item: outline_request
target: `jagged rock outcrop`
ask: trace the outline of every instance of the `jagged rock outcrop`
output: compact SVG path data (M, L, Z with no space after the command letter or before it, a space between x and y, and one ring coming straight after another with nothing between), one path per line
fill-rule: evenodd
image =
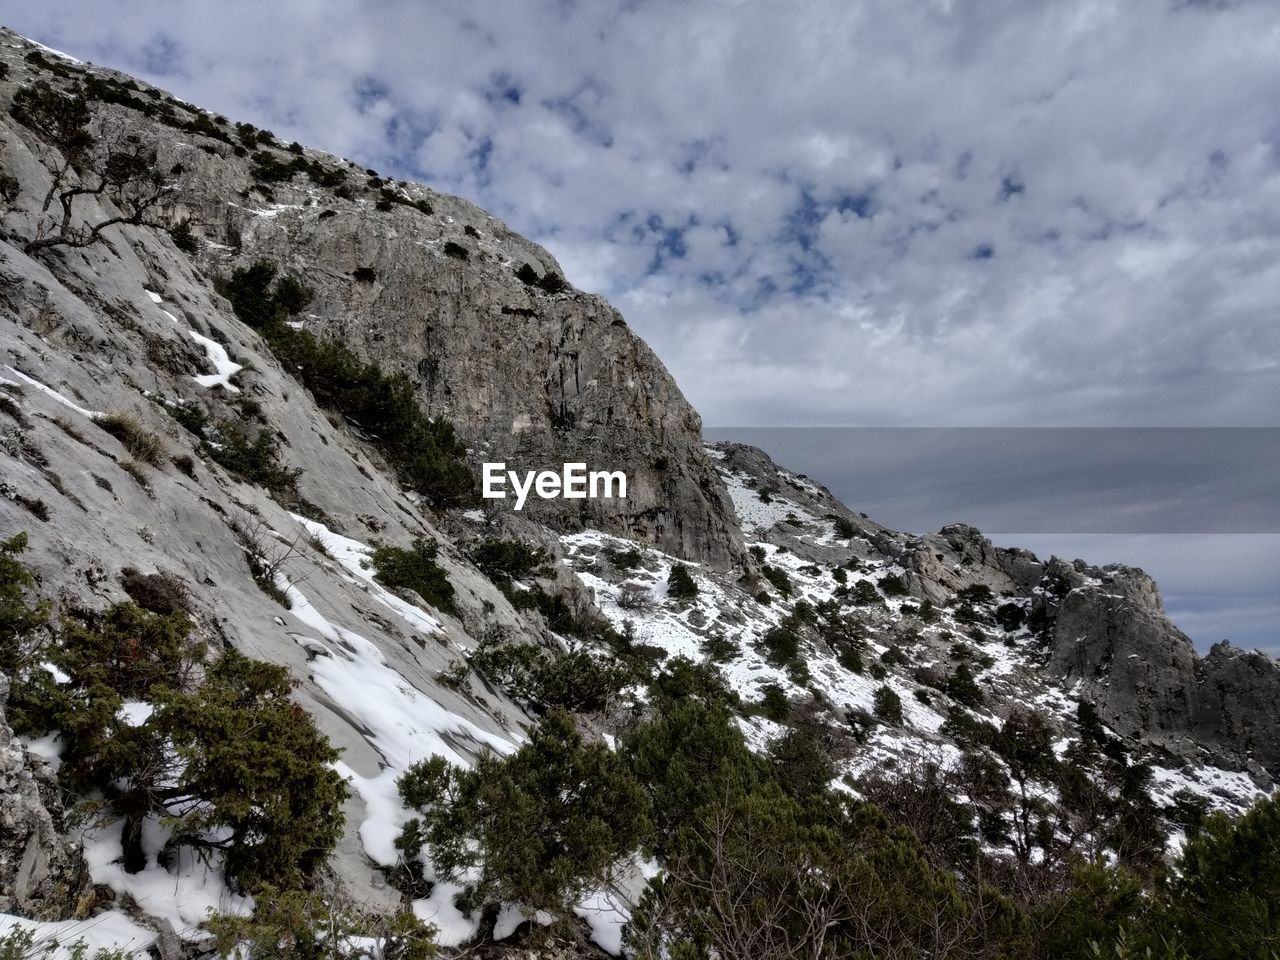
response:
M924 599L939 603L967 587L983 583L996 594L1020 592L1039 581L1044 565L1026 550L996 547L975 528L964 524L953 524L944 527L936 534L923 536L910 545L901 559L914 593Z
M1069 683L1081 682L1085 694L1094 700L1104 719L1123 735L1165 742L1185 737L1189 728L1196 659L1193 643L1166 618L1156 583L1138 569L1116 566L1099 570L1068 564L1055 558L1047 566L1045 580L1051 589L1048 669Z
M10 687L9 679L0 673L0 913L12 913L36 919L61 919L75 914L90 881L79 844L67 836L58 787L45 763L31 756L13 734L5 719Z
M1200 662L1192 698L1191 731L1198 738L1230 746L1244 756L1252 758L1274 777L1280 777L1280 663L1256 651L1245 651L1223 641L1216 644Z

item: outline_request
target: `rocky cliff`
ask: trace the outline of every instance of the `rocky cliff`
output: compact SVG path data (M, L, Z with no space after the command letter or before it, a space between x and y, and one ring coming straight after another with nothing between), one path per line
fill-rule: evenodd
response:
M741 559L744 550L721 484L701 451L700 420L658 358L604 299L574 289L550 254L466 201L402 181L391 180L334 156L278 142L267 132L239 129L161 94L155 98L122 75L95 71L103 100L94 115L103 138L131 139L155 154L168 188L153 214L167 225L186 224L193 240L188 259L195 272L217 277L264 259L306 283L315 294L301 322L317 334L339 338L362 354L410 377L430 415L448 417L481 459L505 460L512 469L557 469L565 461L585 461L591 469L624 470L630 482L626 500L529 500L528 515L562 529L605 527L680 555L725 566ZM11 127L6 138L14 171L39 177L30 135ZM14 56L5 101L17 85L41 72L36 65ZM17 226L36 190L9 217L10 229L33 230Z

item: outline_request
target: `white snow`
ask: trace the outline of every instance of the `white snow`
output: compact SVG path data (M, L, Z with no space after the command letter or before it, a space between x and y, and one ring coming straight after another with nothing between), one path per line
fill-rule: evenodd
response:
M46 661L39 665L49 673L57 684L61 685L70 682L70 676L54 664Z
M624 926L630 919L630 906L614 891L597 891L588 895L575 909L575 913L585 920L591 932L591 938L597 945L610 954L622 955L622 938Z
M23 37L22 39L31 44L39 48L46 53L52 54L71 63L78 64L82 64L82 61L66 53L38 42L29 38Z
M431 898L415 900L412 904L413 913L421 920L434 924L438 930L436 940L440 946L457 946L470 939L478 930L479 918L471 919L461 912L454 904L454 897L463 890L462 885L438 880L433 886Z
M61 761L62 744L60 735L56 732L37 738L32 738L25 736L19 738L30 754L44 761L55 774L60 769Z
M192 377L198 384L206 388L220 386L232 393L240 393L239 388L230 383L230 378L244 367L230 360L225 348L215 341L192 330L188 334L204 348L208 358L215 368L216 373Z
M78 405L56 390L10 366L6 365L6 369L18 377L26 384L32 386L49 396L62 405L86 417L92 419L102 415L101 411L95 411L87 409Z
M144 289L144 291L153 303L157 305L163 303L163 299L160 294L149 289Z
M124 703L116 714L117 718L131 727L139 727L150 718L154 711L153 705L143 701L129 701Z
M352 582L359 582L372 599L394 611L410 626L427 634L438 633L442 627L439 620L421 608L402 599L389 591L376 582L371 562L372 548L365 544L332 531L322 523L294 514L289 515L304 526L312 537L323 544L325 548L351 575L348 579Z
M201 862L188 847L176 851L176 864L169 870L156 861L172 831L154 814L143 822L142 845L146 858L146 866L137 873L127 873L123 867L122 820L84 831L83 836L85 857L92 880L109 886L118 892L130 894L146 913L169 920L180 935L189 935L214 912L242 915L252 912L252 899L232 894L227 889L224 875L216 857L209 863Z
M504 755L516 749L511 741L491 733L454 714L414 686L387 663L379 648L366 638L327 620L298 589L281 579L280 585L290 597L290 613L322 639L295 635L296 642L316 655L310 662L312 678L363 732L366 739L382 758L385 767L374 777L361 777L343 764L342 769L366 804L366 817L359 830L366 853L379 864L395 864L398 855L393 843L406 817L394 781L413 764L436 753L455 765L469 766L469 756L487 749Z
M56 941L59 947L49 955L49 960L72 960L74 953L73 948L78 941L83 941L87 949L86 956L91 957L99 950L123 949L140 958L148 957L147 950L156 940L156 933L139 925L122 912L113 909L82 920L71 920L56 922L43 922L0 913L0 936L6 935L18 927L30 930L35 936L31 957L44 957L41 946Z

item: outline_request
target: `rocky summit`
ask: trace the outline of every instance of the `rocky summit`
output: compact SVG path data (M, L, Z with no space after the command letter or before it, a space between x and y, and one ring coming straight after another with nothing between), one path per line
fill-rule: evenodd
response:
M968 525L916 536L884 528L750 446L703 444L700 420L660 361L603 298L578 291L552 256L471 204L212 114L122 74L81 63L6 32L0 40L0 401L0 610L0 912L105 945L175 957L205 952L265 920L272 890L299 888L291 911L323 894L327 918L414 918L441 949L471 956L597 956L694 941L717 956L793 956L762 942L730 950L730 935L671 892L698 858L676 854L677 825L642 766L647 735L691 704L715 705L760 769L784 769L789 790L816 769L813 793L878 804L892 823L924 833L895 784L940 788L984 877L1036 876L1009 898L1060 889L1067 863L1166 864L1217 810L1236 817L1272 791L1280 766L1280 665L1222 643L1203 658L1164 613L1156 584L1141 571L999 549ZM596 844L521 877L491 849L502 823L533 823L512 862L551 856L519 772L580 769L614 783L606 810L565 788L551 822L588 822ZM483 462L524 472L575 462L627 474L625 498L530 498L524 510L476 497ZM333 836L266 843L320 812ZM278 728L251 761L222 754ZM951 950L863 954L813 956L995 956ZM674 732L661 755L684 756Z

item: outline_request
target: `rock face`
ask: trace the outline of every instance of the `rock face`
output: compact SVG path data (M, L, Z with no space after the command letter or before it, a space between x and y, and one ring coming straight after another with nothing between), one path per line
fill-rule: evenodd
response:
M657 357L603 298L574 290L551 255L468 202L413 184L384 179L334 156L243 136L225 122L207 127L216 137L174 128L173 112L152 116L108 102L98 125L156 149L159 169L170 171L173 190L162 211L169 223L188 222L197 240L193 256L200 270L217 277L264 259L302 280L315 292L302 323L317 335L337 337L362 356L410 377L430 415L448 417L475 451L474 462L505 461L511 470L559 470L564 462L585 462L591 470L624 471L629 479L626 500L529 499L523 512L560 530L598 527L654 545L674 554L726 568L744 557L745 549L719 477L702 452L699 418ZM309 164L315 172L266 179L253 175L263 162ZM10 78L21 80L21 63ZM128 80L107 70L103 77Z
M1275 660L1259 653L1244 651L1224 641L1214 645L1200 664L1192 702L1191 731L1198 738L1231 745L1266 768L1273 777L1280 776L1280 667Z
M66 835L58 788L45 764L29 755L4 721L9 692L9 679L0 673L0 798L0 913L12 913L37 919L60 919L75 914L79 900L88 887L88 876L79 845Z
M1196 655L1191 641L1166 618L1155 582L1141 571L1127 567L1085 568L1054 559L1047 566L1044 582L1054 600L1044 606L1050 620L1048 669L1069 683L1079 681L1094 700L1103 718L1125 736L1141 736L1161 742L1187 735L1195 682Z
M553 295L515 279L511 265L536 264L539 272L560 270L545 252L516 237L474 207L430 194L435 217L398 204L392 211L356 207L322 220L316 207L284 210L272 218L255 218L243 225L240 263L263 257L295 267L318 292L306 322L309 329L341 339L362 354L411 376L431 414L450 417L465 438L483 449L483 460L501 461L518 471L554 469L578 460L594 470L623 470L629 479L626 500L529 500L523 510L532 518L562 529L601 528L656 545L670 553L723 566L740 559L744 552L721 482L701 451L701 422L661 363L605 300L569 289ZM453 242L468 251L466 261L439 253L441 245ZM377 278L367 284L351 280L351 272L363 266L372 268Z

